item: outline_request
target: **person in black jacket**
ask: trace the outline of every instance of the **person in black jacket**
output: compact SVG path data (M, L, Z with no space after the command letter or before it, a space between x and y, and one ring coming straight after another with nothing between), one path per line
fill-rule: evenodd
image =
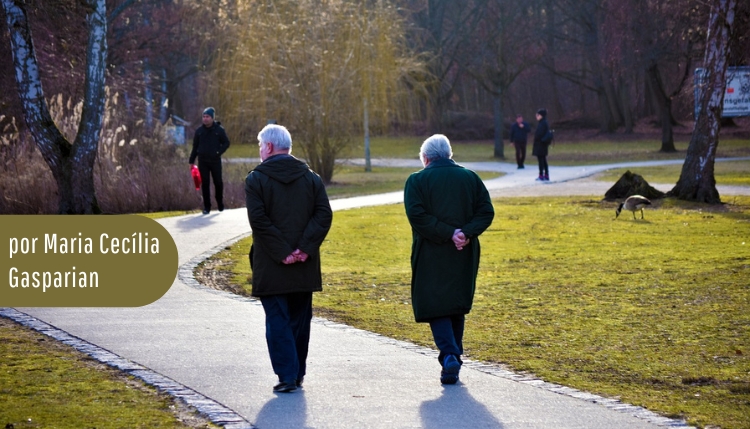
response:
M203 202L204 206L203 214L208 214L211 209L210 182L213 177L215 192L215 197L219 212L224 211L221 156L229 147L230 143L225 131L220 122L214 120L216 110L212 107L207 107L203 112L202 119L203 125L196 130L194 136L192 150L189 160L190 165L194 164L196 157L198 158L198 167L201 177Z
M511 126L510 135L510 143L515 147L516 158L518 169L525 169L524 164L526 155L526 151L528 136L531 130L530 125L524 121L521 114L517 114L515 123Z
M539 168L539 177L535 180L540 181L549 181L549 169L547 161L548 148L552 141L550 129L546 118L547 114L547 109L539 109L536 114L536 118L538 122L535 132L533 148L532 154L538 158Z
M246 203L253 241L249 255L252 274L252 296L259 297L266 315L266 339L273 370L280 380L273 390L277 392L291 392L301 386L305 375L312 314L312 292L322 291L322 282L319 250L332 224L332 211L322 179L302 161L291 155L292 141L287 128L269 123L258 134L261 163L247 175L245 182Z

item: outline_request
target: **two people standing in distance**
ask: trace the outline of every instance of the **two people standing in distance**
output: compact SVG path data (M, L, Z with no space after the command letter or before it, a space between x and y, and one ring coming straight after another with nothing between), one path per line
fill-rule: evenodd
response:
M490 226L494 217L494 209L488 192L480 177L474 172L459 165L452 160L452 150L449 140L444 135L436 134L425 140L420 149L420 158L425 168L410 175L405 184L404 197L405 210L412 230L411 264L412 268L411 291L413 312L416 322L429 323L439 354L438 359L442 367L440 379L442 384L455 384L458 380L462 362L465 315L469 313L472 307L480 256L479 236Z
M553 139L553 134L549 127L547 120L547 110L543 108L537 111L536 116L538 123L535 131L532 155L536 156L538 158L539 168L539 175L536 181L549 181L549 167L547 161L548 149Z
M208 214L211 209L211 195L210 191L211 179L213 178L215 190L215 196L217 207L220 212L224 210L221 156L229 147L230 143L225 131L220 122L215 121L215 109L207 106L202 115L202 125L195 131L189 163L193 166L198 157L198 168L201 178L201 186L203 202L203 215Z
M302 386L305 374L312 315L312 293L322 290L320 248L332 224L332 211L322 179L302 161L291 155L292 147L291 135L285 127L270 123L262 129L258 136L261 163L247 175L245 182L246 204L253 240L249 255L252 274L252 295L260 299L266 315L266 341L273 369L280 382L272 388L276 392L291 392Z
M526 148L527 146L528 135L531 131L531 128L529 124L523 120L523 116L520 114L516 114L516 122L512 124L510 132L510 141L515 149L516 161L519 169L525 169Z

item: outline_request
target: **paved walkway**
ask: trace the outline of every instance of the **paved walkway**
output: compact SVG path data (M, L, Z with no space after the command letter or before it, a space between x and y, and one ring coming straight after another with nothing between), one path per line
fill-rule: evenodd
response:
M205 258L250 232L244 208L206 215L188 215L160 220L174 238L179 252L180 271L169 291L155 303L139 308L0 308L0 315L12 318L84 351L95 358L141 378L192 405L215 422L230 428L557 428L631 428L686 427L683 422L663 418L644 409L509 372L502 367L468 361L462 371L460 384L444 387L438 382L439 368L435 351L320 319L314 319L305 389L291 394L274 394L271 389L276 381L266 352L263 309L257 302L200 286L191 275L194 267ZM513 164L493 163L484 164L466 163L469 168L503 171L508 175L486 182L494 195L511 195L512 190L527 187L526 194L550 192L561 196L584 186L575 180L608 168L647 165L654 163L633 163L596 167L551 167L552 183L534 183L535 169L517 170ZM403 201L401 191L387 194L331 201L334 210ZM411 161L390 161L419 168ZM428 329L424 324L415 324L413 329Z

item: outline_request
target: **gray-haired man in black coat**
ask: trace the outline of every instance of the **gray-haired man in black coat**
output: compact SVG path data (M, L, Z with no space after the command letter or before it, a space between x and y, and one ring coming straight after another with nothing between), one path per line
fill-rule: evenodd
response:
M266 340L273 369L280 381L274 388L274 392L291 392L301 386L305 375L312 314L312 292L322 290L320 247L331 226L332 212L322 179L302 161L291 155L292 140L288 130L283 126L271 124L263 128L258 135L261 164L248 174L245 182L246 204L253 240L250 252L250 261L252 272L252 295L260 298L266 317Z

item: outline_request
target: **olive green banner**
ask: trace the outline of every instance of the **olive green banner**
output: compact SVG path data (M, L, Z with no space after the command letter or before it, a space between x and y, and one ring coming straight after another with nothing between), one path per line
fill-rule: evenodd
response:
M174 281L178 267L178 254L175 242L164 227L152 219L136 215L61 216L57 215L2 215L0 219L2 225L0 232L0 307L138 307L154 302L166 293Z

